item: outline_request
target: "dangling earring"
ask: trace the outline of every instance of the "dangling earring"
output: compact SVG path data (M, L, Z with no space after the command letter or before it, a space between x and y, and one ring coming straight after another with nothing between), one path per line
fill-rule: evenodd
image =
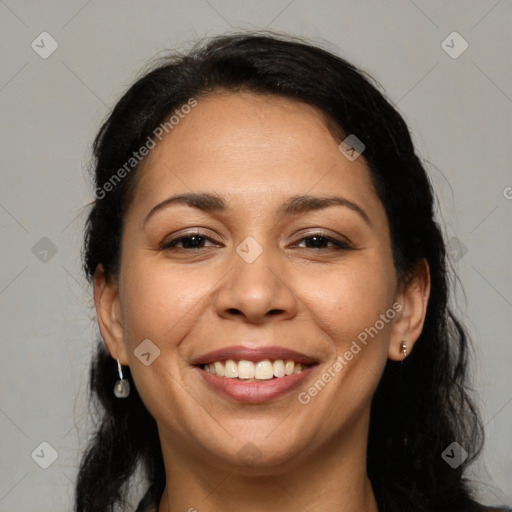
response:
M117 361L119 378L116 382L114 388L114 395L118 398L127 398L130 393L130 385L129 381L128 381L123 378L123 374L121 366L118 358Z
M399 381L398 385L400 394L402 397L403 389L403 368L404 360L407 356L407 345L405 340L402 340L400 347L400 351L403 357L403 358L400 362ZM409 441L407 434L404 434L402 439L403 447L407 448Z

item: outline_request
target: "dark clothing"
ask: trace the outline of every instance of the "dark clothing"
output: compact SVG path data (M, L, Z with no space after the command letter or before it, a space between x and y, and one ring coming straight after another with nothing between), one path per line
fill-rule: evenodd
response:
M460 512L492 512L490 511L499 512L511 512L512 508L504 506L484 506L475 502L471 502L473 503Z
M475 502L473 502L470 507L461 512L474 512L492 512L490 511L499 512L511 512L512 508L504 506L484 506Z
M512 512L512 508L504 506L485 506L471 500L464 508L460 510L446 511L434 511L437 512ZM135 512L157 512L157 508L148 503L148 500L146 495L140 503Z

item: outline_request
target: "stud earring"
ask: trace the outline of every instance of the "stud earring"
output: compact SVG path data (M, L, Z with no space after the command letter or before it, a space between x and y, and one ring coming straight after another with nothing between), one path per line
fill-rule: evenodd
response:
M400 348L402 354L404 358L407 357L407 346L405 340L402 340Z
M129 381L124 379L122 370L121 365L119 359L117 359L118 370L119 378L116 382L114 388L114 395L118 398L127 398L130 393L130 385Z

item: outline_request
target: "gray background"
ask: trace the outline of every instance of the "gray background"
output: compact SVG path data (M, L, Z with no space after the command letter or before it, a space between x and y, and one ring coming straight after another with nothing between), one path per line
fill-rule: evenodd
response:
M90 290L80 272L80 248L85 206L93 197L86 168L90 158L90 145L100 123L146 61L168 48L185 47L200 36L212 35L239 28L266 28L309 37L369 71L383 86L408 123L418 148L428 166L439 200L455 267L466 292L466 301L459 288L457 306L473 334L475 345L475 384L484 417L487 441L483 455L472 471L484 503L512 503L512 428L511 344L512 312L512 240L510 226L512 210L511 136L512 92L511 48L512 4L511 0L453 1L329 1L277 0L256 2L219 0L170 1L58 1L48 2L0 0L0 31L2 66L0 70L1 156L0 212L2 256L0 272L1 348L0 426L1 444L0 511L70 511L77 463L91 427L86 408L87 373L91 348L97 332ZM50 33L60 46L48 59L41 58L30 45L44 30ZM54 447L59 457L48 469L42 469L30 455L44 440ZM440 43L455 30L470 44L457 59L449 56ZM38 448L39 461L49 460L48 450ZM461 49L460 41L447 39L454 52Z

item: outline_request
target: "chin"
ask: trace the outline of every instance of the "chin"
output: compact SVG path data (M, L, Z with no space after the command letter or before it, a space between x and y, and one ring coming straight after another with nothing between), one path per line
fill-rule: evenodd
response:
M227 471L232 471L234 466L239 474L268 476L269 473L276 474L283 472L298 464L298 459L304 457L304 451L310 443L305 439L296 442L288 436L284 439L280 437L272 439L265 433L261 435L243 439L231 439L222 445L212 446L204 446L213 457L212 465L218 468L222 467ZM271 433L271 429L264 431ZM205 456L203 452L200 456Z

